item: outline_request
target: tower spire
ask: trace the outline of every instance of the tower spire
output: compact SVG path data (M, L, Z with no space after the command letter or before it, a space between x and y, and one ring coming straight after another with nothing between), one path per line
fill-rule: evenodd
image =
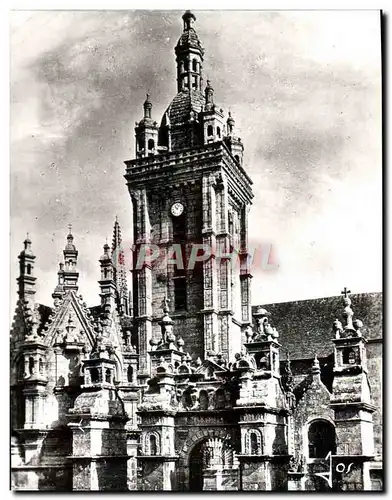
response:
M114 279L116 287L117 298L117 302L120 312L128 315L130 311L129 297L127 284L125 264L125 256L122 244L121 228L117 216L116 216L114 224L113 233L111 255L114 268Z
M202 85L202 67L204 51L193 25L196 20L195 14L187 10L182 17L183 21L183 32L179 40L175 49L177 65L177 80L178 92L201 91Z
M58 283L52 296L54 298L59 298L68 290L78 291L78 280L79 274L76 269L77 263L78 252L74 243L74 238L72 232L72 225L68 223L68 230L67 241L63 251L64 262L59 264L58 279Z
M19 265L20 271L18 279L17 277L18 287L18 294L20 298L25 300L29 298L33 299L36 291L35 287L36 277L34 277L33 268L34 270L34 262L36 257L33 252L31 246L31 241L29 237L29 233L28 232L26 238L24 241L24 248L19 255Z
M144 115L141 121L136 123L135 129L136 141L136 157L150 156L155 154L157 150L158 140L158 128L157 123L152 118L152 104L149 93L146 94L146 99L143 104L144 111Z
M206 103L205 110L208 111L212 110L214 107L214 90L209 79L207 82L205 90L205 97Z

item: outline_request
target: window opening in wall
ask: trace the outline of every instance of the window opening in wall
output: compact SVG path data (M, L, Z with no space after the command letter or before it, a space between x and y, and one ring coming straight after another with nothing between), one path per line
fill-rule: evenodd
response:
M253 455L257 455L258 453L258 441L256 433L252 432L250 435L250 454Z
M91 382L94 383L98 383L99 381L99 373L97 368L92 368L90 371L91 378Z
M34 360L31 356L29 359L29 373L31 376L34 372Z
M157 455L157 439L155 435L151 434L149 437L150 453L150 455L155 456Z
M133 380L133 370L132 366L128 366L127 373L127 378L128 382L132 382Z
M187 306L187 298L186 277L184 276L178 276L173 278L174 283L175 309L176 311L181 310L186 310Z

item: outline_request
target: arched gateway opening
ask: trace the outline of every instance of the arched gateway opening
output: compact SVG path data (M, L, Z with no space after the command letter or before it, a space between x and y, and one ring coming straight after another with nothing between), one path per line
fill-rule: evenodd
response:
M202 448L204 443L201 442L195 446L190 455L189 464L190 477L189 480L189 490L193 492L203 491L203 465Z
M210 438L197 443L191 452L189 458L189 491L195 492L202 491L231 491L239 489L239 474L238 460L234 451L229 444L219 438Z

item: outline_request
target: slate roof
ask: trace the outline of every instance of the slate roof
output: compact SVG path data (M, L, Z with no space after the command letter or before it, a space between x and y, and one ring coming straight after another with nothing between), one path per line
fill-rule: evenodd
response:
M196 31L192 28L189 29L184 31L180 37L177 44L177 48L190 47L194 47L199 49L202 50L202 47Z
M191 108L197 113L201 112L205 104L205 98L202 92L195 90L186 90L178 93L174 98L164 114L161 125L165 125L165 117L167 112L169 118L171 127L180 125L189 121Z
M279 341L282 345L281 353L284 360L289 350L291 359L302 359L313 358L316 353L320 357L326 357L333 352L333 344L331 340L333 338L332 325L334 319L344 320L342 314L344 309L342 296L329 297L306 300L261 305L271 313L270 319L271 325L276 327L280 335ZM350 294L355 319L363 320L364 326L361 330L366 339L382 339L383 321L383 304L382 293Z

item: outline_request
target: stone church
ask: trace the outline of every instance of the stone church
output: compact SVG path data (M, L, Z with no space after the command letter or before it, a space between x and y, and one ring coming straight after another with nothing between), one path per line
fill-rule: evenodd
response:
M251 180L245 168L243 141L236 135L234 118L216 104L212 82L203 80L204 49L194 28L195 15L188 11L183 15L183 31L175 48L177 93L158 124L154 119L149 95L144 103L144 117L135 125L136 158L126 161L125 179L132 203L134 240L132 273L125 269L120 224L115 220L112 245L105 244L100 260L100 303L89 308L80 293L77 245L70 226L57 276L52 305L42 305L35 300L37 281L34 270L36 256L29 236L19 256L18 300L10 334L11 434L11 487L18 490L99 491L153 490L192 491L234 490L313 491L381 490L383 486L382 463L382 294L351 294L346 288L335 297L252 307L248 241L248 218L253 196ZM128 293L127 275L132 276L132 294Z

